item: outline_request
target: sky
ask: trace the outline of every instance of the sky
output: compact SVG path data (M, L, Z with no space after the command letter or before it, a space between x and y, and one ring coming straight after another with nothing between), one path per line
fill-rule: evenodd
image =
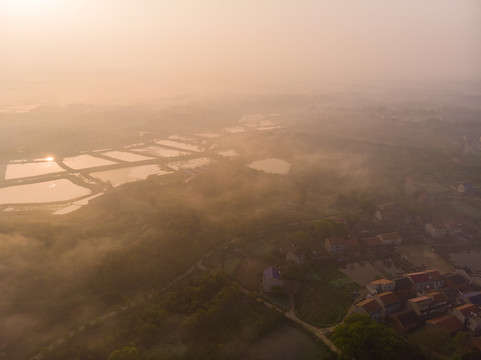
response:
M159 0L0 0L0 102L66 102L124 100L161 96L259 91L282 91L293 88L314 88L333 83L481 80L481 1L477 0Z

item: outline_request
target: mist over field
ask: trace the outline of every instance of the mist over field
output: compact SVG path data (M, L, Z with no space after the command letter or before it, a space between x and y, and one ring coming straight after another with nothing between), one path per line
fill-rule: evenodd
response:
M481 310L475 296L481 296L481 65L481 4L478 0L366 1L302 1L0 0L0 359L53 360L69 359L142 360L181 359L478 359ZM437 311L427 315L413 305L413 298L428 297ZM462 325L456 308L470 305L470 314ZM417 273L430 279L415 292ZM396 284L403 278L412 288L403 293ZM393 284L393 288L371 290L380 284ZM380 311L368 313L366 303ZM361 337L351 331L361 327Z

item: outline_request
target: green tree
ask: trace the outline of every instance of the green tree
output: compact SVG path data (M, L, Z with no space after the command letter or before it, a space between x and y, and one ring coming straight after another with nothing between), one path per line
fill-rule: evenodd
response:
M139 360L139 354L138 350L135 346L127 347L117 350L114 351L109 355L108 360Z
M332 338L334 344L342 351L342 357L347 359L366 360L376 359L381 360L408 359L407 353L407 345L401 336L393 330L372 320L369 316L361 314L354 314L345 319L344 323L335 328Z

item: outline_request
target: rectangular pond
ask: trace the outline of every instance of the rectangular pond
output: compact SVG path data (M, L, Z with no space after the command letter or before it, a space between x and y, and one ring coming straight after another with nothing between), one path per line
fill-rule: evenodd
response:
M7 165L5 175L5 180L35 176L61 172L66 171L55 162L53 161L40 161L38 162L26 162L10 164Z
M40 182L31 184L11 186L9 187L0 188L0 204L16 204L39 203L57 202L70 200L91 194L90 190L84 187L75 184L67 179L60 179L56 180Z
M110 165L119 164L116 162L97 157L91 155L83 154L85 155L80 155L73 157L67 157L62 160L64 164L73 169L79 170L94 167Z
M162 169L159 165L148 165L129 167L122 168L118 169L95 172L92 172L90 175L101 180L105 182L110 182L114 186L118 186L127 183L146 179L149 175L163 175L171 173L171 171L167 171Z
M141 148L131 149L137 152L145 153L147 155L165 157L175 157L187 155L190 153L174 149L157 146L150 146L148 147Z
M202 151L202 148L196 145L177 141L169 140L160 140L156 142L157 144L167 146L184 150L199 152Z
M131 152L121 151L108 151L110 152L105 152L101 154L118 160L121 160L129 162L134 162L153 159L151 158L153 157L149 157L132 153Z

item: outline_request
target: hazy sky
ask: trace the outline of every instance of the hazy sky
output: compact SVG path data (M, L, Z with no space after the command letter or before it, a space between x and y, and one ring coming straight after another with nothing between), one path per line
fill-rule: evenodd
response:
M476 0L150 0L0 0L0 100L39 101L75 101L200 93L285 88L290 86L313 87L332 82L457 80L462 79L481 79L481 1Z

